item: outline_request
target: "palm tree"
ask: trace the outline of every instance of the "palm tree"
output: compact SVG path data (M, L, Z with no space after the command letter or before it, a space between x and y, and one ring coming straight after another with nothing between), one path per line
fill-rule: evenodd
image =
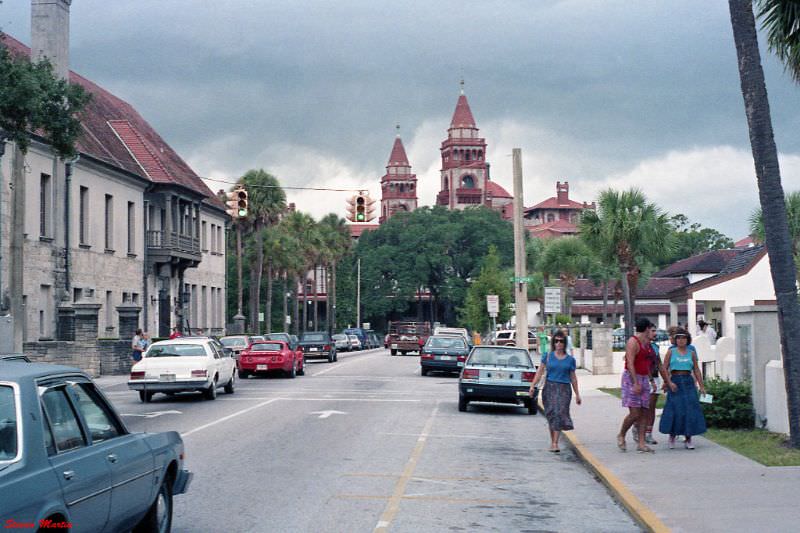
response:
M800 449L800 304L797 293L797 280L785 200L781 181L777 150L774 139L769 105L760 57L752 0L729 0L729 7L751 146L764 224L764 241L768 250L769 263L778 306L779 328L787 395L791 446ZM769 29L786 28L790 30L777 45L788 46L787 50L797 50L799 16L796 2L769 2L765 0L759 3L766 17L765 24L771 37L778 38L779 33L771 33ZM796 69L799 57L796 53L784 60L789 69ZM767 6L777 6L781 5L781 10L769 10Z
M572 294L578 278L587 276L597 269L597 260L587 245L577 237L564 237L549 242L542 253L536 266L545 274L558 276L561 285L565 290L564 298L565 308L564 314L571 315Z
M787 194L785 204L791 242L792 255L797 269L800 268L800 191L795 191ZM765 234L762 208L757 208L753 213L749 219L751 236L755 242L761 244L765 242Z
M277 223L280 217L286 211L286 196L277 179L260 168L259 170L250 170L243 175L238 182L248 191L248 201L249 205L247 216L237 221L241 228L253 237L255 265L250 268L250 296L249 301L250 331L259 334L259 317L261 283L264 266L264 241L261 233L263 228Z
M800 83L800 5L797 1L777 0L757 0L758 18L762 20L762 27L767 33L767 42L770 50L783 62L786 69L795 81Z
M323 217L319 224L322 238L325 243L326 257L326 263L325 267L326 273L330 272L330 284L326 283L327 303L327 331L332 332L335 328L336 288L336 270L338 262L348 252L352 242L346 221L333 212Z
M634 305L641 258L659 257L671 249L671 234L668 217L654 204L648 203L645 196L636 188L620 192L610 189L601 192L596 211L589 210L583 213L581 224L581 238L597 253L601 260L615 264L618 268L621 275L625 316L625 328L627 337L631 335L634 318Z
M319 239L315 221L310 215L299 212L293 212L285 218L286 230L292 237L295 245L293 251L295 263L295 268L291 271L295 281L295 286L302 288L302 300L303 306L302 319L303 323L299 331L305 332L307 324L307 307L306 303L308 271L313 266L317 249L319 245ZM295 299L295 323L297 322L298 316L297 308L299 303L297 294Z

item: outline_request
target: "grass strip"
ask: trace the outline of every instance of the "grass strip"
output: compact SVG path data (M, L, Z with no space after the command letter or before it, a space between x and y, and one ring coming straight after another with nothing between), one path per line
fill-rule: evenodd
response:
M766 466L800 466L800 449L794 449L788 446L788 438L785 434L774 433L760 429L728 429L710 428L703 436L731 450Z

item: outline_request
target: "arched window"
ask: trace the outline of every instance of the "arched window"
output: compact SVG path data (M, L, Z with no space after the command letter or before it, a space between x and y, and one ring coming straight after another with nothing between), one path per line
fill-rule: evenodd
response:
M447 176L445 176L444 179L444 185L443 189L445 190L449 190L449 180Z
M465 159L466 161L470 161L471 160L470 151L468 150L466 151L465 152Z
M477 153L477 158L478 160L482 160L483 158L483 154L481 150L480 149Z
M554 214L551 213L547 215L547 222L553 222L555 221L555 217Z
M401 193L405 192L405 184L401 183L399 185L399 190Z
M404 204L399 204L398 206L398 210L404 211L407 212L408 210L408 206Z
M475 181L473 176L469 175L466 175L461 178L461 186L462 188L471 189L475 188Z

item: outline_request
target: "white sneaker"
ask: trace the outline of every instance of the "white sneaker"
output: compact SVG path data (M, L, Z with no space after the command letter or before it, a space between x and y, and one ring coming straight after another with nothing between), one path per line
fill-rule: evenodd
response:
M691 438L687 438L685 442L685 448L690 450L694 450L695 448L694 444L692 443Z

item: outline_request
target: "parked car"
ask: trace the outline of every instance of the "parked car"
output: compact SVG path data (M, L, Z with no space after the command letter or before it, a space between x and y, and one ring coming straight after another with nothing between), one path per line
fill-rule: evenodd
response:
M617 328L612 331L612 350L624 351L626 345L625 328ZM660 346L669 346L669 334L667 330L661 329L657 329L656 334L656 338L653 340Z
M238 371L238 377L244 379L250 375L278 370L282 371L288 377L293 379L297 375L304 375L304 359L302 351L294 351L286 341L268 340L254 343L240 353Z
M237 357L241 351L245 349L252 341L251 337L246 335L232 335L230 336L225 336L219 339L219 341L222 345L224 347L232 350Z
M275 332L264 335L262 340L276 340L283 341L288 343L291 349L296 350L297 348L297 340L296 336L290 334L285 332Z
M261 335L253 335L255 336L250 336L250 341L251 343L256 342L260 342L266 340L266 337Z
M373 331L369 331L367 336L369 343L369 349L380 348L382 344L381 337L377 333Z
M434 329L434 335L458 335L464 338L466 344L472 346L472 339L467 329L465 328L447 327L439 326Z
M472 348L463 368L459 380L459 411L465 412L471 401L519 404L524 405L530 414L536 414L537 405L538 387L532 399L529 394L530 385L535 376L536 369L527 350L508 346L490 346L480 345Z
M516 329L512 330L498 330L494 337L493 344L500 346L516 346ZM528 344L530 349L534 350L538 350L538 338L535 333L529 330L528 333Z
M27 362L31 362L29 358L23 354L13 353L7 354L0 354L0 361L8 361Z
M428 338L420 353L421 376L425 376L431 371L437 370L447 372L459 372L465 361L470 349L465 340L461 335L433 335Z
M350 345L350 349L351 351L356 350L360 350L362 349L362 345L360 340L358 336L354 334L349 334L347 335Z
M17 524L32 524L36 527L48 521L54 527L94 532L109 531L170 531L173 512L173 497L185 493L193 476L184 467L184 446L180 435L174 431L159 433L130 433L114 408L88 375L75 368L43 363L20 364L0 362L0 495L0 516L5 524L9 518Z
M366 349L367 343L367 335L366 331L362 328L357 327L355 328L346 328L341 332L347 335L357 335L361 348L358 349Z
M305 359L321 358L326 359L330 362L334 362L338 359L335 345L330 335L326 332L304 332L300 338L299 345L303 352Z
M350 341L347 335L343 334L335 334L331 336L336 347L337 351L351 351Z
M173 340L160 341L153 344L144 352L142 360L132 366L128 383L129 388L138 391L141 402L150 402L154 394L159 392L171 395L178 392L193 391L202 392L206 399L212 400L216 399L218 387L223 387L227 394L234 394L236 362L233 357L225 355L222 345L212 339L204 338L183 339L178 338Z

